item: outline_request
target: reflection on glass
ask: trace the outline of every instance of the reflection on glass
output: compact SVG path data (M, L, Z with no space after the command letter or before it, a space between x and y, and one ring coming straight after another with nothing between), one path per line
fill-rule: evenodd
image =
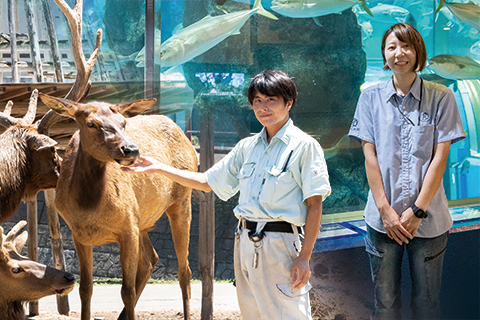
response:
M334 192L324 203L325 213L337 213L363 210L368 190L365 176L361 148L346 137L361 90L375 83L388 79L392 73L384 70L380 48L381 37L389 26L398 22L409 22L420 31L426 43L429 65L421 75L425 79L446 85L454 92L467 136L464 140L452 146L444 177L444 186L449 200L480 197L480 94L480 41L479 37L480 1L458 0L452 3L429 0L372 0L312 1L307 9L300 0L164 0L155 2L155 79L160 113L169 114L188 134L198 137L200 129L200 108L215 108L215 146L228 151L242 138L259 131L261 127L250 110L244 95L251 77L264 69L283 69L293 76L299 87L299 100L290 113L294 123L317 139L325 151ZM92 50L97 29L103 29L103 44L91 81L105 84L104 94L96 92L93 97L113 102L142 98L144 93L144 51L145 0L83 0L83 45L87 59ZM50 1L61 63L66 81L72 83L77 71L73 58L67 21L55 3ZM18 2L17 41L21 82L33 82L30 47L23 0ZM11 82L11 57L7 13L7 0L0 0L0 83ZM41 5L36 2L41 61L46 82L55 82L52 52Z

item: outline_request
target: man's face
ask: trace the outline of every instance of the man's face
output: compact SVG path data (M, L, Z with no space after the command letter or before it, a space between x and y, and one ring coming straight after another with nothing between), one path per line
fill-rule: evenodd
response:
M289 119L289 111L291 108L293 102L289 101L285 102L282 96L268 96L261 93L257 91L255 94L252 105L252 108L254 112L256 117L260 123L268 129L272 129L276 131L280 130L283 126Z

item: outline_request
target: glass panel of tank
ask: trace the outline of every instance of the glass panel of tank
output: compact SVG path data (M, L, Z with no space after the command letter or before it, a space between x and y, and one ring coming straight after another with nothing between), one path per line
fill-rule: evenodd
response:
M444 178L444 186L449 200L480 197L480 90L480 34L480 1L388 0L374 1L352 0L155 0L154 90L151 94L159 100L159 113L170 115L192 138L194 144L198 143L201 108L215 109L215 150L220 157L233 147L240 139L260 131L261 127L249 107L245 92L252 77L265 68L283 69L296 79L300 98L290 113L295 124L318 140L324 149L334 193L324 202L325 213L337 213L362 210L366 202L368 187L365 176L363 155L359 144L346 136L362 89L391 77L391 73L384 70L380 46L382 35L389 26L398 22L407 22L417 27L426 42L429 64L421 74L424 79L444 84L453 91L460 111L467 138L452 146ZM85 55L91 54L97 29L104 29L100 56L91 78L95 82L105 82L112 91L111 99L133 100L144 96L145 63L145 1L119 0L84 0L83 43ZM69 32L65 17L53 0L49 0L66 80L71 82L76 72L71 55ZM10 51L7 9L7 0L0 0L1 25L0 38L0 82L11 82ZM51 52L41 2L33 1L37 9L40 47L46 82L54 82ZM24 17L24 1L18 1L18 15L17 42L25 68L22 81L30 83L28 72L29 55L28 32Z
M391 77L391 72L384 71L380 46L383 33L391 24L405 22L415 25L424 37L430 65L420 74L423 78L446 85L454 92L468 138L452 146L444 178L444 186L450 200L480 196L479 143L477 136L480 105L477 97L480 66L474 59L480 59L480 41L479 33L480 9L476 4L465 1L446 2L409 0L405 1L337 1L269 0L263 1L233 0L203 1L184 0L180 1L162 1L162 45L160 51L161 71L182 73L194 93L191 131L196 135L200 129L198 109L214 107L216 111L216 146L230 148L241 138L261 130L242 95L252 76L266 68L282 68L297 80L301 98L291 112L295 124L318 139L325 151L334 192L325 202L325 213L334 213L362 209L366 199L367 185L363 168L363 158L359 145L346 137L360 90ZM266 14L262 9L274 14L277 20Z

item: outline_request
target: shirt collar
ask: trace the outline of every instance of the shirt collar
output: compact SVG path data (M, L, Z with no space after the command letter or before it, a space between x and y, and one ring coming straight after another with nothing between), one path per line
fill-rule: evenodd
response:
M271 142L275 139L277 139L282 141L286 144L288 144L290 137L288 133L291 127L293 127L293 121L289 118L285 125L282 127L272 139ZM264 127L260 132L257 137L258 141L262 140L268 146L266 132L266 128Z
M417 75L412 87L409 92L415 99L419 101L420 99L421 82L421 78ZM388 81L386 87L386 102L391 102L394 97L397 93L394 87L393 82L393 75Z

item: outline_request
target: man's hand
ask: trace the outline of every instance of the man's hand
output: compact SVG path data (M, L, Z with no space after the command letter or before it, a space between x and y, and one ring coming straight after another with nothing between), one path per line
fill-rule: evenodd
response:
M152 173L157 172L157 171L161 165L161 163L154 159L150 157L144 156L139 156L137 162L129 166L123 166L120 168L123 172L134 173Z
M295 259L295 260L292 266L290 280L295 282L292 285L295 290L299 289L305 286L308 282L311 274L309 264L309 260L305 259L300 256Z
M383 224L389 238L395 240L400 246L404 242L408 244L408 239L413 239L413 237L409 231L405 227L402 223L399 217L395 211L391 206L386 206L388 207L382 209L380 212L382 218Z
M422 219L416 217L413 212L412 208L409 208L403 212L400 220L403 227L414 237L422 221Z

